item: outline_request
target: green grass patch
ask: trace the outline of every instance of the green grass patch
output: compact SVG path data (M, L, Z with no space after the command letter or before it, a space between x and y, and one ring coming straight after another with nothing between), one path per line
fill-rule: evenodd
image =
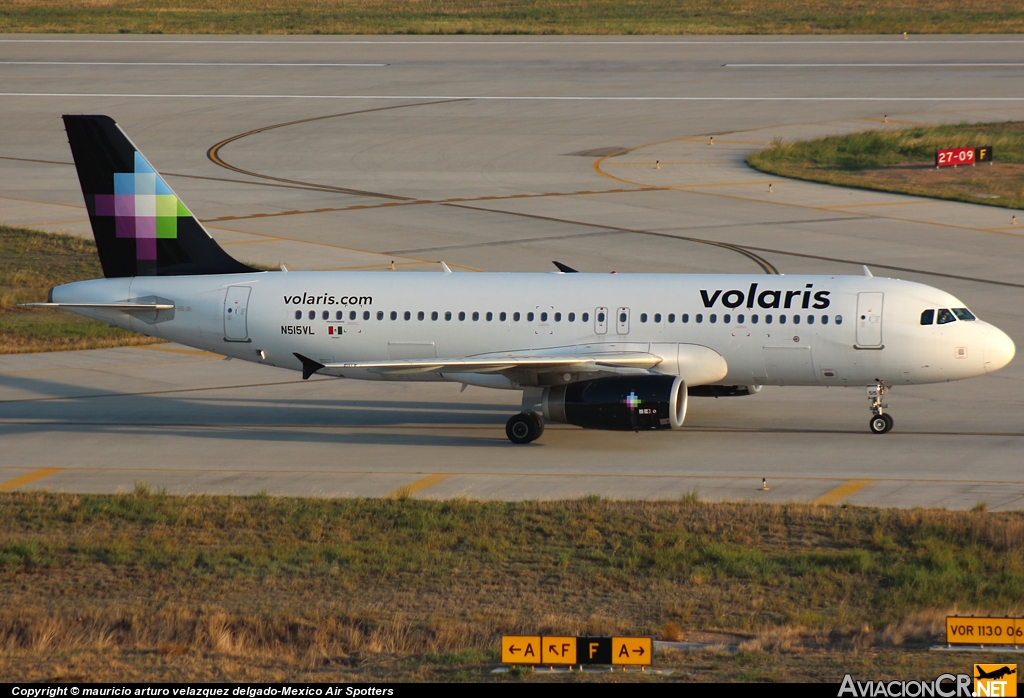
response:
M714 677L782 681L806 675L807 652L847 652L853 648L922 648L935 639L946 612L972 610L996 614L1019 612L1024 594L1024 514L685 502L629 502L588 499L538 503L396 500L338 500L268 497L171 496L141 487L135 493L111 496L34 493L0 493L0 596L9 601L0 611L0 671L6 657L23 659L39 649L39 637L50 631L52 655L89 651L99 642L116 649L116 672L131 664L145 675L145 657L167 645L184 657L234 656L253 666L270 657L290 668L361 665L360 680L371 678L375 661L391 666L392 678L484 679L501 634L637 634L678 639L709 631L730 636L743 652L714 667ZM798 651L791 663L766 661L765 652ZM201 674L194 663L169 676L194 679ZM693 658L675 658L681 667Z
M1018 33L1024 30L1024 17L1016 0L979 0L967 4L950 0L905 0L857 2L850 0L801 0L766 4L758 0L449 0L334 0L330 2L311 0L183 0L135 0L131 2L96 2L92 0L13 0L0 6L0 32L247 34L835 34L966 33Z
M787 177L833 184L984 204L1019 209L1024 208L1024 122L1002 122L919 127L895 130L877 130L791 143L775 142L769 147L748 157L747 163L758 170ZM938 148L992 146L995 157L994 163L936 170L934 160Z
M45 302L48 289L59 285L103 276L94 241L68 235L54 234L0 225L0 354L99 348L153 343L159 341L68 312L54 309L17 307L19 303Z

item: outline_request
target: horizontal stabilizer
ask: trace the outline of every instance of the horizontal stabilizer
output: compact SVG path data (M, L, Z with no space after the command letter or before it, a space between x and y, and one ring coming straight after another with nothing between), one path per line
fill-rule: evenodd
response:
M21 306L31 307L76 308L118 310L127 312L136 311L150 311L173 310L176 305L165 303L70 303L41 302L37 303L30 303L18 304Z

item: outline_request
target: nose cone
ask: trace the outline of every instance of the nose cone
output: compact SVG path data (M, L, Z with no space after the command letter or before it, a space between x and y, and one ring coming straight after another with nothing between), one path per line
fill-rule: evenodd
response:
M1013 358L1015 354L1015 345L1009 336L994 326L990 326L986 334L983 353L985 370L990 373L1005 367Z

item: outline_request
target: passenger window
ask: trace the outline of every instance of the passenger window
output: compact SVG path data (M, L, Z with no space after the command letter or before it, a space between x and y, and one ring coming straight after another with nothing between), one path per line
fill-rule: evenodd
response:
M575 313L573 312L569 312L567 318L568 322L574 322L575 320Z
M447 321L451 321L452 317L452 315L451 311L446 311L445 314L444 319Z
M336 320L342 320L343 318L343 311L337 311L336 314Z
M769 315L765 316L765 323L767 324L771 324L772 322L773 317L772 315Z
M557 311L554 315L554 319L556 323L561 321L561 313Z
M605 313L603 312L599 312L597 316L597 322L601 323L605 322Z
M685 313L681 315L681 322L685 324L689 322L689 315Z
M501 312L499 316L499 320L503 322L506 321L507 316L505 311Z
M813 324L814 322L814 317L813 315L809 315L808 317L807 315L807 324Z
M715 314L711 314L709 318L710 322L712 323L716 323L717 321L717 315Z
M826 325L828 324L828 317L827 315L823 315L822 317L821 315L821 324Z
M478 321L479 319L479 313L478 311L474 311L472 315L472 320L474 321Z
M438 312L436 311L432 311L431 316L431 320L433 321L437 321L439 316Z
M357 312L353 310L354 311L350 311L349 319L351 320L355 320L357 316Z
M490 322L491 321L493 320L493 313L489 311L486 314L486 321Z
M397 320L397 312L395 311L391 311L390 314L390 318L392 321Z
M723 322L727 324L731 322L731 315L727 314L723 316Z
M627 321L627 315L624 311L623 313L620 313L619 320L620 323L626 323Z
M315 318L315 311L311 310L310 310L308 314L308 319L310 320L314 320Z
M534 319L534 313L532 312L528 312L527 317L527 321L531 323Z
M781 314L779 318L779 323L781 324L785 324L786 320L786 316L785 314Z
M702 323L703 321L703 315L698 313L695 317L695 321L698 323Z
M417 315L417 320L421 321L425 319L425 314L423 311L419 311Z
M584 312L581 317L581 321L585 323L589 321L589 313L585 312Z
M384 312L382 311L378 311L376 316L377 320L383 320L384 318Z
M745 321L745 315L741 314L737 316L737 323L742 325Z
M296 312L295 310L295 319L297 320L301 320L302 316L302 312L301 310L297 310Z
M756 313L751 316L751 320L752 324L757 324L759 321L759 317Z
M542 312L540 316L540 321L542 322L546 322L548 316L546 312Z
M411 312L409 311L405 311L404 314L404 320L408 321L409 320L411 319Z
M513 315L513 321L517 322L520 321L520 313L518 312L514 312Z
M837 325L841 325L843 320L842 316L840 315L836 315L834 319L835 324Z
M368 311L364 311L363 315L363 319L364 321L370 319L370 312Z
M654 315L654 322L656 323L660 323L662 319L662 317L660 313L658 313Z
M667 317L667 322L670 323L674 323L675 321L675 315L670 313Z
M799 323L800 325L800 316L798 315L794 315L792 319L794 324L798 325Z
M977 319L968 309L964 308L953 308L952 311L957 318L962 321L972 321Z
M463 311L458 312L458 317L459 321L464 321L466 316L465 312Z
M938 311L937 324L945 324L950 323L956 321L956 319L952 312L947 309L939 309Z
M647 317L648 317L646 313L641 313L640 319L642 323L646 323L647 321ZM624 320L625 322L624 315L620 317L620 320L624 322Z
M934 322L934 316L935 312L934 309L928 309L923 311L921 315L920 322L921 325L932 325Z

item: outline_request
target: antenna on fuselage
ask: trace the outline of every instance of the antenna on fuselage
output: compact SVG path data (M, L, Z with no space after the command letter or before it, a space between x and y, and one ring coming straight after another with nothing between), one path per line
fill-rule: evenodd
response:
M439 261L440 264L444 273L447 274L451 274L452 272L450 268L448 266L444 261Z
M553 261L553 263L561 272L566 273L579 273L577 270L557 261Z
M866 277L873 277L872 273L866 265L862 265L863 275Z

